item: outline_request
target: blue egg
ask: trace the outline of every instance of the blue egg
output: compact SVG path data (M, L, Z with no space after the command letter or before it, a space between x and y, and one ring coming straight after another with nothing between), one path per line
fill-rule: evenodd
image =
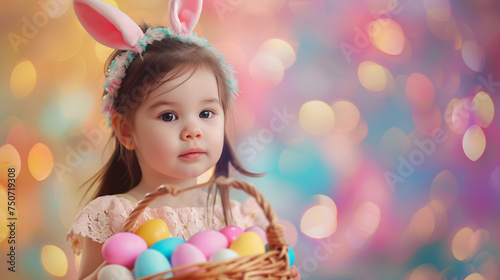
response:
M295 253L292 247L290 246L287 247L289 248L288 252L287 252L290 263L290 267L293 266L293 265L295 261Z
M186 242L184 239L176 237L171 237L159 241L152 245L150 248L158 251L164 255L168 260L170 263L173 252L177 246L181 244Z
M156 250L152 249L148 249L140 254L138 258L136 259L134 269L134 275L136 279L145 277L170 270L171 270L171 266L169 261L163 255L163 254ZM165 279L174 275L170 273L162 277Z
M269 244L265 244L265 251L268 252L269 250Z

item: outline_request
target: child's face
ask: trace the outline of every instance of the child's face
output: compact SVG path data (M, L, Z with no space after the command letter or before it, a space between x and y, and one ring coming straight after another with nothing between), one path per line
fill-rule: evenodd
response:
M195 178L216 164L222 152L224 135L224 115L218 94L218 89L215 77L211 71L204 68L198 68L189 79L190 71L175 79L165 83L148 94L143 103L137 111L135 117L134 139L136 148L136 153L144 176L150 175L162 179L182 180Z

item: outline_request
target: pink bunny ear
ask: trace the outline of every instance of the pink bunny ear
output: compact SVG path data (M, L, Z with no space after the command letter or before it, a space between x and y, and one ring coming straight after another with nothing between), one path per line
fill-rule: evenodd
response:
M175 31L183 37L189 36L192 32L199 19L202 10L203 0L170 0L169 5L169 19L171 27Z
M144 34L140 27L125 14L118 9L110 5L97 0L74 0L74 7L75 13L80 22L90 35L97 41L102 44L115 49L126 50L134 50L137 52L139 47L138 40L144 36Z

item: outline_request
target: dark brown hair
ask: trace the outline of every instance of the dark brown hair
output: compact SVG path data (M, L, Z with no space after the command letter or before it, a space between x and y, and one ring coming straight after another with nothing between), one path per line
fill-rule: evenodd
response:
M123 116L123 119L127 119L132 126L134 115L148 93L165 82L170 81L189 71L193 72L198 68L203 67L213 72L218 86L219 97L225 116L231 105L231 99L226 74L220 62L211 49L192 43L173 38L165 38L147 45L147 50L141 57L137 56L128 67L120 88L114 101L114 109ZM114 145L112 154L105 166L87 181L84 185L90 182L87 194L94 185L98 185L93 198L108 195L124 193L135 187L142 179L141 169L134 150L128 150L120 143L114 130L109 141ZM230 164L236 171L246 176L257 177L262 175L247 171L239 162L225 134L222 155L216 164L213 179L221 175L228 176ZM215 193L220 195L226 224L232 223L232 217L229 204L229 189L225 186L215 186ZM114 58L123 52L117 50L111 54L105 66L105 72Z

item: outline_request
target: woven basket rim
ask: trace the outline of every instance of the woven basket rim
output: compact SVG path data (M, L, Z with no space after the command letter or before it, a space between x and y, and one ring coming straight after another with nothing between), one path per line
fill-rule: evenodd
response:
M153 192L146 194L144 198L140 200L130 214L125 223L122 230L124 232L131 232L135 224L146 208L157 198L164 195L169 195L176 196L183 192L189 191L193 189L201 188L213 183L228 186L245 192L249 195L254 197L270 223L266 229L266 234L268 241L269 249L266 253L249 256L243 256L221 262L206 262L187 265L138 279L136 280L146 280L161 279L168 274L187 269L192 270L167 278L172 280L191 279L259 279L263 278L268 279L291 279L290 261L288 255L288 246L285 241L282 226L278 224L278 219L272 207L260 192L251 184L247 182L230 178L224 176L220 176L214 180L182 189L176 186L170 185L161 185ZM105 261L101 266L107 265Z

